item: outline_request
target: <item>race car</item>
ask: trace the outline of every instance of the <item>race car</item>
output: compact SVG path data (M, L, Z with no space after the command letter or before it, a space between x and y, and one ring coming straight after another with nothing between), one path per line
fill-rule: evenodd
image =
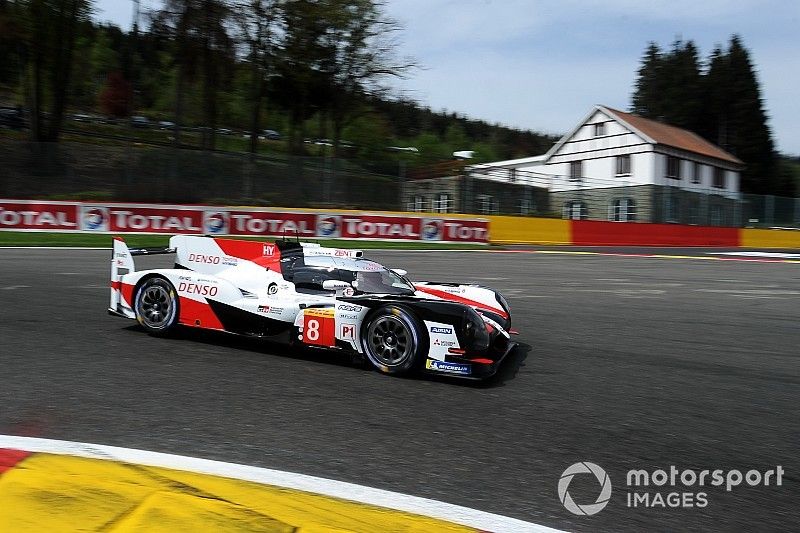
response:
M111 269L110 314L136 320L149 334L165 335L180 327L199 328L255 337L288 336L290 344L345 351L368 362L383 374L400 375L419 370L478 380L492 375L516 344L511 339L511 316L507 301L497 291L478 285L421 281L411 282L402 269L391 269L363 257L361 250L332 248L285 239L269 242L187 235L171 236L168 248L129 248L121 237L114 237ZM136 271L133 256L175 254L173 268Z

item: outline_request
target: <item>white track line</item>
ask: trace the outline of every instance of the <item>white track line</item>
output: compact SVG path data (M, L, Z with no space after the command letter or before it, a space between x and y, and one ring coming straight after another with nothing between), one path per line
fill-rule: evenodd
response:
M344 482L277 470L162 453L102 445L36 438L5 435L0 435L0 447L27 451L115 461L187 471L293 489L327 496L421 515L457 523L485 531L504 532L559 533L559 530L516 519L424 498Z

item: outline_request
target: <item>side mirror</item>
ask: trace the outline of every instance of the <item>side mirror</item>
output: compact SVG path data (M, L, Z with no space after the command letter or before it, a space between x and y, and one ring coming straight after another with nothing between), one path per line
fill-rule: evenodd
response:
M392 268L391 271L398 275L402 277L405 277L408 273L406 270L398 268Z
M323 281L322 287L325 290L337 291L342 290L352 286L350 284L344 281L336 280L329 280L331 279Z

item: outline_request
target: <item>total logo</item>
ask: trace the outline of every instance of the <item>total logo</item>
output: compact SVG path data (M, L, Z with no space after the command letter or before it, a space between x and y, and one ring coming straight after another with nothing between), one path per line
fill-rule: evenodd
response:
M317 216L317 234L321 237L336 237L340 236L340 216L322 215Z
M207 233L212 234L226 234L229 226L229 214L223 211L213 212L206 211L204 214L204 228Z
M82 223L82 229L93 231L109 231L109 214L107 208L101 207L82 206L82 215L81 219Z
M443 221L439 219L423 219L422 223L421 236L422 240L441 240L443 233Z

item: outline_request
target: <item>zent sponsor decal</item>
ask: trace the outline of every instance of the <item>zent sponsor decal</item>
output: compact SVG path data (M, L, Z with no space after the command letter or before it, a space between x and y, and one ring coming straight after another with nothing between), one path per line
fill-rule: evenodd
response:
M463 375L471 375L471 365L467 365L451 363L428 359L426 362L426 369L447 373Z
M446 334L452 334L453 332L452 328L444 327L433 327L433 325L430 329L431 333Z

